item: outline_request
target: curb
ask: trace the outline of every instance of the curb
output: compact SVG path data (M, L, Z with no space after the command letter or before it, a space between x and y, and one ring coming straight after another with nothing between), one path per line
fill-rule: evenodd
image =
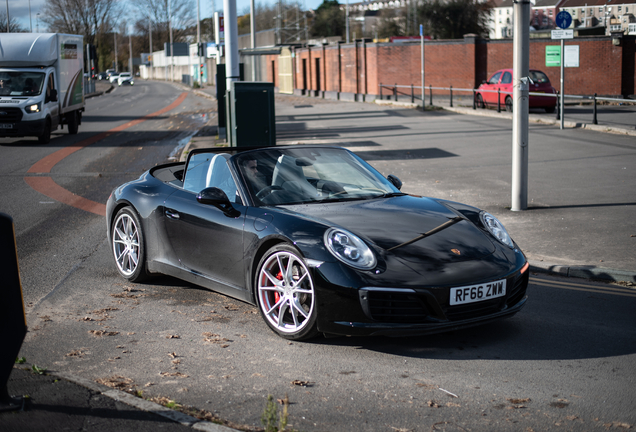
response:
M577 278L590 279L614 282L627 282L636 283L636 272L632 271L623 270L591 266L572 266L554 263L549 263L533 260L528 260L531 271L559 276Z
M132 395L128 393L105 386L92 381L69 373L59 372L55 373L47 372L49 375L64 379L75 384L82 386L97 393L108 397L116 401L124 403L140 410L158 415L196 430L210 432L238 432L238 430L222 425L202 420L138 397Z

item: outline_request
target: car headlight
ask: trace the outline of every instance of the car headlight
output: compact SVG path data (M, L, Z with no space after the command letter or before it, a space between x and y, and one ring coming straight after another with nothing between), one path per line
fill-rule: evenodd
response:
M480 218L482 223L497 240L509 247L514 249L514 243L501 222L496 218L492 215L484 211L480 213Z
M358 269L367 270L373 269L376 265L376 259L374 254L370 248L357 236L345 230L337 228L330 228L325 232L324 241L327 248L337 259L350 266Z
M41 107L41 103L39 102L36 104L29 105L25 107L25 111L28 113L36 113L40 111Z

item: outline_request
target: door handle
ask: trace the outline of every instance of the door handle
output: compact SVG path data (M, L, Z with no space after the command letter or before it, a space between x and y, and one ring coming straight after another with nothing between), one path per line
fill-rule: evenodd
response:
M166 217L170 218L171 219L178 219L180 218L179 213L171 209L166 209L165 212Z

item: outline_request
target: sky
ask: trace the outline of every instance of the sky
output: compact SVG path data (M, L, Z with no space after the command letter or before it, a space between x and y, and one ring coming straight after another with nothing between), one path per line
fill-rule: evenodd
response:
M7 1L9 9L9 16L17 21L23 28L30 29L32 25L33 32L37 32L37 14L42 10L46 0L0 0L0 10L6 13ZM213 11L212 0L200 0L201 19L213 16ZM316 9L322 2L322 0L300 0L305 9ZM240 14L245 11L249 11L250 4L250 0L237 0L237 12ZM215 0L215 7L220 11L223 7L223 0ZM256 3L272 4L275 0L255 0ZM31 10L31 24L29 18L29 1ZM40 32L44 31L45 29L40 22ZM133 0L120 0L125 3L135 1ZM351 3L355 3L360 0L350 0ZM339 3L343 3L346 1L342 0Z

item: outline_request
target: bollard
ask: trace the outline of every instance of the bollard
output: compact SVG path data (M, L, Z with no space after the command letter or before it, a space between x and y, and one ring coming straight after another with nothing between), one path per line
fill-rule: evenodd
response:
M414 93L413 84L411 84L411 103L414 103Z
M476 93L475 89L472 90L473 96L473 110L476 110Z
M594 93L593 104L593 124L598 124L597 119L597 101L596 96L597 98L597 93Z
M397 103L398 98L397 91L397 82L394 86L394 99Z
M556 120L560 120L560 104L559 91L556 92L557 96L556 113Z
M26 321L18 263L13 222L12 217L0 212L0 264L3 277L2 300L0 304L0 331L3 336L2 349L0 353L0 411L13 410L19 409L22 404L23 399L14 399L8 394L7 383L27 331Z
M379 85L379 96L380 100L383 100L382 91L382 89L383 87L381 82Z
M500 89L497 89L497 112L500 113L501 111L501 104L500 93Z
M432 86L433 85L429 85L429 105L432 106L433 104Z
M453 107L453 98L452 85L450 85L450 107Z

